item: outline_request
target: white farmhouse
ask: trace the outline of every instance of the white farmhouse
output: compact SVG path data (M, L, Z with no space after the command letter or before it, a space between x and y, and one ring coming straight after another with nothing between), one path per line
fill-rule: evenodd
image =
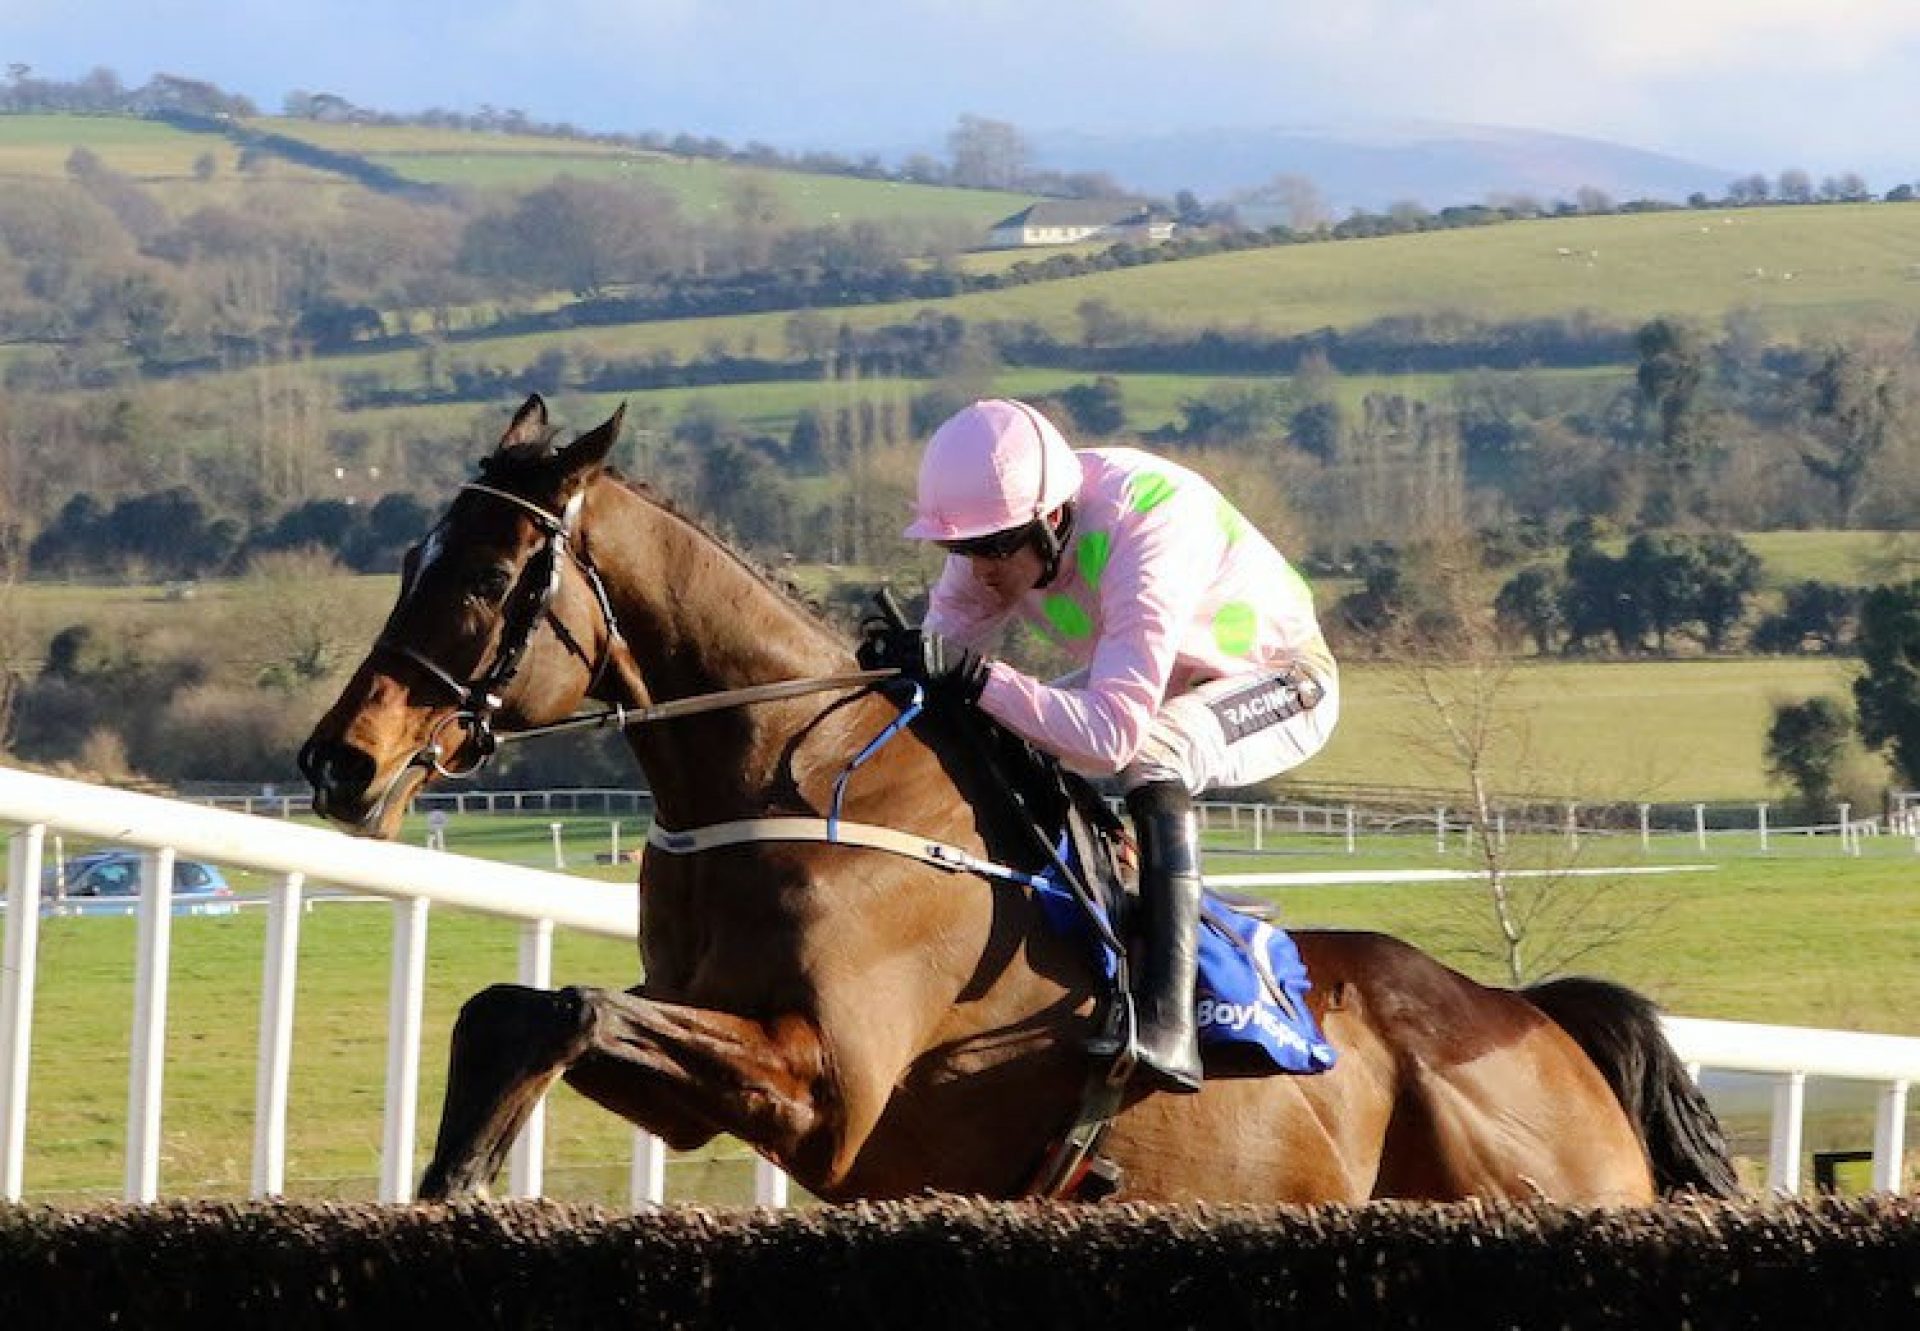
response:
M1151 243L1171 239L1175 223L1154 213L1148 206L1133 201L1089 199L1085 200L1042 200L992 225L988 244L993 249L1075 244L1089 241Z

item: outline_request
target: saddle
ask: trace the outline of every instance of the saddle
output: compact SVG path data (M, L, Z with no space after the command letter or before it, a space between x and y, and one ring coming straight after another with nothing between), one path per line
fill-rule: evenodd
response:
M1118 1036L1128 1019L1121 956L1135 941L1139 904L1136 849L1130 831L1092 784L970 707L962 732L968 734L1020 815L1034 844L1052 866L1035 888L1041 905L1056 930L1085 937L1097 950L1096 962L1109 985L1102 1017L1108 1034ZM1200 922L1197 1024L1203 1047L1241 1047L1253 1057L1233 1060L1236 1072L1312 1074L1329 1069L1337 1058L1304 1002L1311 983L1291 937L1271 923L1268 904L1206 888Z

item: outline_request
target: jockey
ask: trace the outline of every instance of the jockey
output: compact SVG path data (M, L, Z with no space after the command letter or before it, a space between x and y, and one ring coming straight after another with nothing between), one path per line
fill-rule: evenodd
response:
M905 535L936 542L948 553L921 630L882 635L862 649L865 664L895 666L942 694L970 703L1079 774L1118 777L1140 844L1145 953L1134 984L1138 1059L1164 1090L1196 1091L1203 1075L1196 1033L1195 982L1202 880L1192 797L1210 788L1248 786L1294 768L1325 746L1339 714L1337 667L1318 626L1306 581L1210 483L1187 468L1133 447L1075 450L1040 412L1020 401L978 401L947 420L929 440L919 473L916 516ZM1045 683L985 654L998 630L1016 615L1032 624L1084 668L1061 680Z

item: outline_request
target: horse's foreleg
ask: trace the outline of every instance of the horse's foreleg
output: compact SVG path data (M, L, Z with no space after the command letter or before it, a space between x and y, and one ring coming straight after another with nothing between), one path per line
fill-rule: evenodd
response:
M590 1044L564 1071L567 1082L590 1099L679 1145L661 1124L694 1122L703 1126L702 1138L721 1131L737 1137L792 1167L809 1142L821 1142L828 1104L821 1096L828 1064L814 1022L795 1015L762 1022L715 1011L648 999L636 993L586 991L592 1013Z
M582 991L575 989L552 991L501 984L483 991L464 1004L453 1031L448 1080L434 1155L418 1189L421 1199L436 1200L475 1193L496 1176L510 1147L546 1089L590 1043L591 1012Z
M635 994L583 988L550 991L498 984L469 1000L456 1022L445 1103L434 1156L419 1186L422 1199L436 1200L473 1193L492 1180L540 1096L562 1075L583 1094L681 1148L726 1131L784 1160L792 1158L821 1124L815 1094L826 1064L813 1023L793 1016L763 1023L700 1008L651 1001Z

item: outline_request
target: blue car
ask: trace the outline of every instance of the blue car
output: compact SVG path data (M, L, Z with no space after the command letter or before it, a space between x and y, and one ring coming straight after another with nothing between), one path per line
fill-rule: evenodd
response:
M141 851L128 849L109 849L76 856L66 861L64 895L68 897L137 897L140 889ZM219 866L177 857L174 863L174 889L176 893L200 896L231 897L231 889ZM55 867L49 865L43 876L43 895L54 895L57 878Z

